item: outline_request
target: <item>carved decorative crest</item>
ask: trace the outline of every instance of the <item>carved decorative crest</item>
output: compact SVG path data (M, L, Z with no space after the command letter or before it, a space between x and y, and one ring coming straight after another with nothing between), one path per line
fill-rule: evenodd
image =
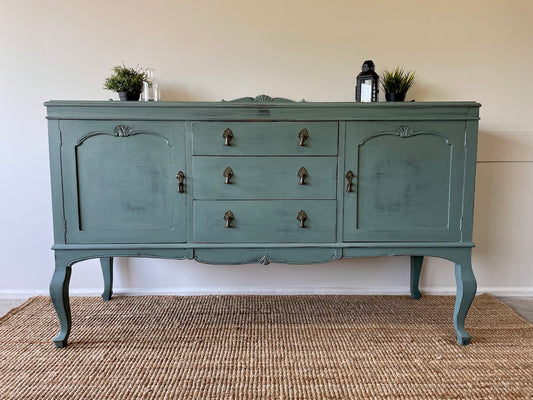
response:
M130 127L125 125L119 125L114 128L114 132L116 136L121 137L127 137L131 135L132 135L132 131Z
M257 261L257 262L262 264L265 265L269 265L271 261L266 252L265 252L263 256L260 257Z
M428 131L415 131L410 127L406 125L402 125L395 131L386 131L377 133L369 136L365 138L360 141L359 146L362 146L370 140L374 138L386 135L393 136L398 136L402 138L408 138L420 135L430 135L437 136L443 139L447 145L451 145L451 141L447 138L440 132Z
M255 97L244 97L228 101L230 102L249 103L267 103L288 102L294 102L296 101L290 99L279 97L274 97L274 98L264 94L262 94ZM305 102L304 98L303 100L302 98L301 102ZM221 100L224 102L227 100Z
M400 126L397 131L397 133L400 137L405 138L409 137L409 136L413 135L413 131L410 127L406 126Z

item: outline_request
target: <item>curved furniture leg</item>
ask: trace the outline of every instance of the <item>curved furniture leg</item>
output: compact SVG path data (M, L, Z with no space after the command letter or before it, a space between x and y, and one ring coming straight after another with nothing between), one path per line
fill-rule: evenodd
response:
M477 284L473 272L470 259L462 261L462 264L456 264L455 269L457 292L453 318L455 330L456 330L458 343L462 345L467 345L470 341L471 335L467 333L464 327L465 318L473 300L477 289Z
M412 299L420 299L421 295L419 288L419 280L421 272L424 256L410 256L410 290Z
M104 257L100 259L101 266L104 282L104 290L102 294L102 298L105 302L111 300L112 295L113 277L113 257Z
M69 299L69 285L71 273L71 266L66 263L61 261L56 256L56 264L54 273L50 285L50 296L60 323L60 332L53 340L57 348L66 347L71 328L71 313Z

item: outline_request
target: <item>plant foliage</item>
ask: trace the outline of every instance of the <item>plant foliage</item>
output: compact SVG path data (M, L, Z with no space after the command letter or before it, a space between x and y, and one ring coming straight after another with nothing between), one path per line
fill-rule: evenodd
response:
M381 85L386 93L401 93L405 94L415 83L415 73L412 71L405 71L403 67L397 67L391 71L387 70L384 70L380 77Z
M104 88L116 92L128 92L138 93L142 92L143 82L147 77L146 73L141 68L129 68L124 65L120 66L114 66L113 69L114 73L104 81Z

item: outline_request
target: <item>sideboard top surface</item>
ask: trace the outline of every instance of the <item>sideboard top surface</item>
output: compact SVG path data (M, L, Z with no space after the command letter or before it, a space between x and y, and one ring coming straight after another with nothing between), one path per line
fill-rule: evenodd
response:
M95 101L61 101L56 100L44 103L48 110L47 119L96 119L101 120L126 118L131 119L154 120L166 119L173 120L226 120L230 119L241 120L349 120L390 120L396 118L410 120L440 119L445 120L478 120L480 104L473 101L453 102L387 102L367 103L345 102L253 102L226 101L216 102L141 102Z

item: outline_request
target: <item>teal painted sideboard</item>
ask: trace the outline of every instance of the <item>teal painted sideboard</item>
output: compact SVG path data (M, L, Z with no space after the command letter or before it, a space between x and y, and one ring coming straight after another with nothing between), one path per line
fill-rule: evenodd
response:
M227 264L256 263L321 263L343 258L408 255L411 260L411 297L420 298L418 283L424 255L444 258L455 264L457 294L453 320L459 344L468 344L470 336L464 329L465 318L477 288L471 265L473 206L479 106L476 102L350 103L293 102L264 96L227 102L177 102L47 101L54 224L55 269L49 291L60 322L60 333L53 339L57 347L66 346L71 327L69 283L73 263L99 257L104 275L104 301L112 296L113 257L151 257L195 260L206 263Z

